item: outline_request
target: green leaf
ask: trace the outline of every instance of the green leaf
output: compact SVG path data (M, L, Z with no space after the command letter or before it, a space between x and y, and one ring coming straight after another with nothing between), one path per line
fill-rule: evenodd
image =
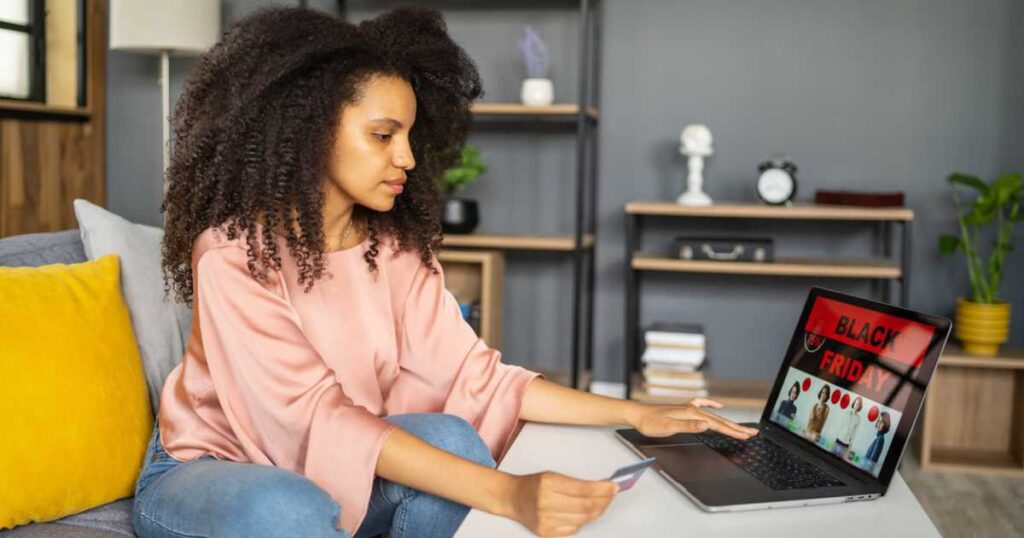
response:
M994 181L990 191L994 196L996 205L1002 207L1019 196L1022 188L1022 182L1019 174L1007 174Z
M442 175L442 187L445 192L449 194L460 190L475 181L478 175L487 170L480 153L479 149L471 144L467 144L460 151L457 165L446 170Z
M982 180L978 177L961 173L953 173L948 176L947 180L952 186L957 184L972 188L983 194L987 193L989 190L989 186Z
M950 234L944 234L939 237L939 243L938 247L941 254L948 256L954 254L961 245L960 237Z

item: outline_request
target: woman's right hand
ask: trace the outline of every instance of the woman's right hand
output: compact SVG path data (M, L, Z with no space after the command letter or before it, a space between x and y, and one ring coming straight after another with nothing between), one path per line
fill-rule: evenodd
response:
M518 521L539 536L568 536L574 534L583 525L601 516L618 492L618 485L608 480L594 481L581 480L549 471L529 475L515 476L511 502L511 518Z

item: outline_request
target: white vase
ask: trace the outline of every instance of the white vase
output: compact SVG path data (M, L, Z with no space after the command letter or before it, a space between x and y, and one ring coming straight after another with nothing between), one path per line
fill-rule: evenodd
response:
M552 104L554 100L552 80L544 78L528 78L523 80L521 92L521 100L523 104L533 106L542 106Z

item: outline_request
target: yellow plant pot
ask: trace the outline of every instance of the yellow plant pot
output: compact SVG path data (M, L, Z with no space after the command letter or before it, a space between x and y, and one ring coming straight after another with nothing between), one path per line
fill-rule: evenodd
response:
M990 356L997 355L1000 345L1008 339L1011 305L1007 302L1001 302L993 304L976 303L960 298L957 302L954 327L956 336L962 343L964 349L968 354Z

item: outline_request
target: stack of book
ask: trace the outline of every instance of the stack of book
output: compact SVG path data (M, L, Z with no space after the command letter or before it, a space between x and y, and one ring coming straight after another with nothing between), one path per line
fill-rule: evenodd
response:
M645 350L642 357L643 367L643 389L648 395L687 398L704 397L708 395L706 380L702 370L706 357L706 339L703 329L699 324L663 323L652 324L644 333Z

